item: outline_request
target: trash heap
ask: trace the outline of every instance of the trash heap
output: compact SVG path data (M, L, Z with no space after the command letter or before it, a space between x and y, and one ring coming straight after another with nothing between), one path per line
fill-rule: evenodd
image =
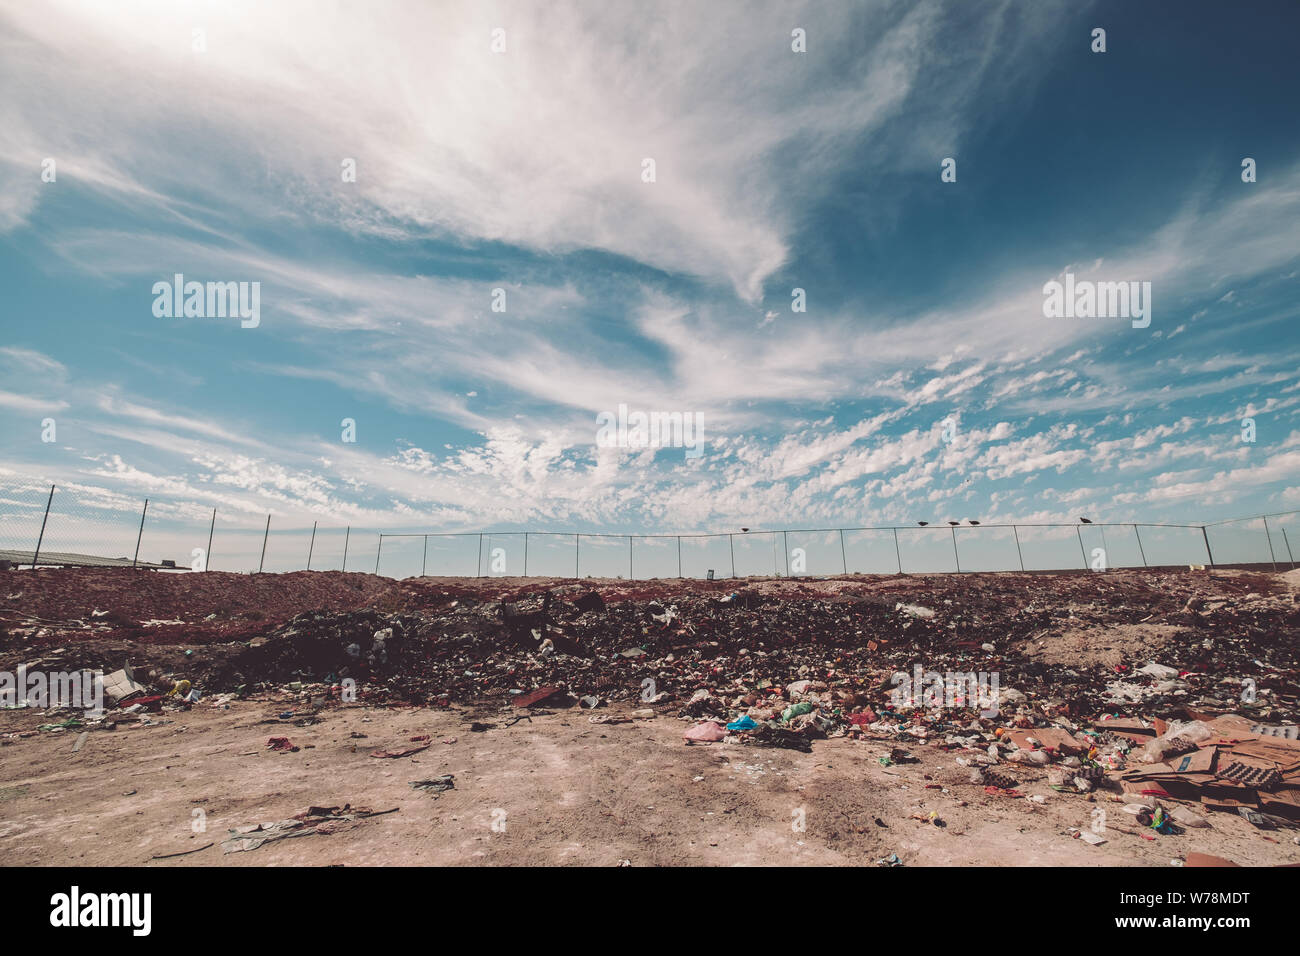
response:
M1300 594L1286 576L1241 572L1120 572L1070 575L993 574L706 582L520 583L412 580L352 592L368 604L290 612L286 604L259 634L228 642L190 645L132 642L114 630L112 642L79 641L50 623L10 625L0 644L7 667L35 659L48 670L135 663L136 699L160 697L166 706L285 687L317 704L353 686L361 703L468 704L517 708L580 706L598 715L646 711L683 720L690 743L731 741L804 750L821 737L887 740L901 761L917 745L947 749L983 785L1003 795L1042 777L1061 793L1131 795L1291 819L1296 805L1295 741L1255 729L1293 726L1300 713ZM945 699L940 707L897 700L898 679L919 667L928 672L997 675L996 700ZM175 612L134 601L132 612L168 620ZM22 595L12 596L9 621L23 618ZM1148 748L1173 732L1175 743L1156 754ZM1043 656L1073 640L1080 652ZM62 645L40 637L41 628L54 630ZM331 586L352 589L351 575Z

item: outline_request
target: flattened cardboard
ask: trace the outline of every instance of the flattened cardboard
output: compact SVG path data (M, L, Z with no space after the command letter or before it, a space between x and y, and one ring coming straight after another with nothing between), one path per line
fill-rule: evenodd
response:
M112 704L138 695L147 693L147 688L136 681L128 663L122 669L106 675L102 679L103 694L106 701Z

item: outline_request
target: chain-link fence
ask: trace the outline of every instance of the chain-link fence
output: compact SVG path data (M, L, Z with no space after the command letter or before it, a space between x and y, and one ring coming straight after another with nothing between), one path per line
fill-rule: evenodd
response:
M161 496L141 499L75 482L56 486L21 481L0 483L0 560L19 566L124 566L253 572L352 570L386 575L592 577L636 579L906 573L997 571L1048 571L1202 565L1290 569L1300 548L1300 510L1204 524L1106 523L951 524L673 535L620 535L565 532L384 532L338 523L287 526L232 499L215 506Z
M1296 555L1300 555L1300 512L1292 511L1216 522L1206 526L1207 545L1212 551L1212 561L1217 564L1267 564L1278 571L1296 568Z
M216 507L161 495L144 499L74 483L51 485L18 481L0 483L0 560L18 566L116 566L250 572L281 572L301 570L343 570L375 572L380 540L377 530L341 525L286 526L271 515L256 513L235 503Z
M1300 511L1207 524L1099 523L954 524L676 535L619 535L560 532L381 533L377 565L385 575L597 577L636 579L683 577L692 578L996 571L1048 571L1195 566L1227 566L1285 570L1296 567L1294 555Z

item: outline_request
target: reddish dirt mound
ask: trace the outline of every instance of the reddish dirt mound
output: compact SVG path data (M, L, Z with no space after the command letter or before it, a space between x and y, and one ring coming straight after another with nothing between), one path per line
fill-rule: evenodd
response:
M82 630L81 625L94 625L94 638L129 639L142 644L204 644L240 640L261 634L307 609L346 611L370 605L393 586L392 580L361 573L319 572L255 575L222 572L190 573L163 573L122 568L70 568L11 573L0 578L0 627L34 620L48 626L48 634L36 636L36 644L68 640L68 630Z

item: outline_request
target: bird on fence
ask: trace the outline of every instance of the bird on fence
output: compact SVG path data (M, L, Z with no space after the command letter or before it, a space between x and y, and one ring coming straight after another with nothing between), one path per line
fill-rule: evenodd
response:
M917 521L918 525L922 527L928 526L929 522L925 521Z
M1090 519L1081 516L1079 519L1080 523L1090 524L1092 523Z

